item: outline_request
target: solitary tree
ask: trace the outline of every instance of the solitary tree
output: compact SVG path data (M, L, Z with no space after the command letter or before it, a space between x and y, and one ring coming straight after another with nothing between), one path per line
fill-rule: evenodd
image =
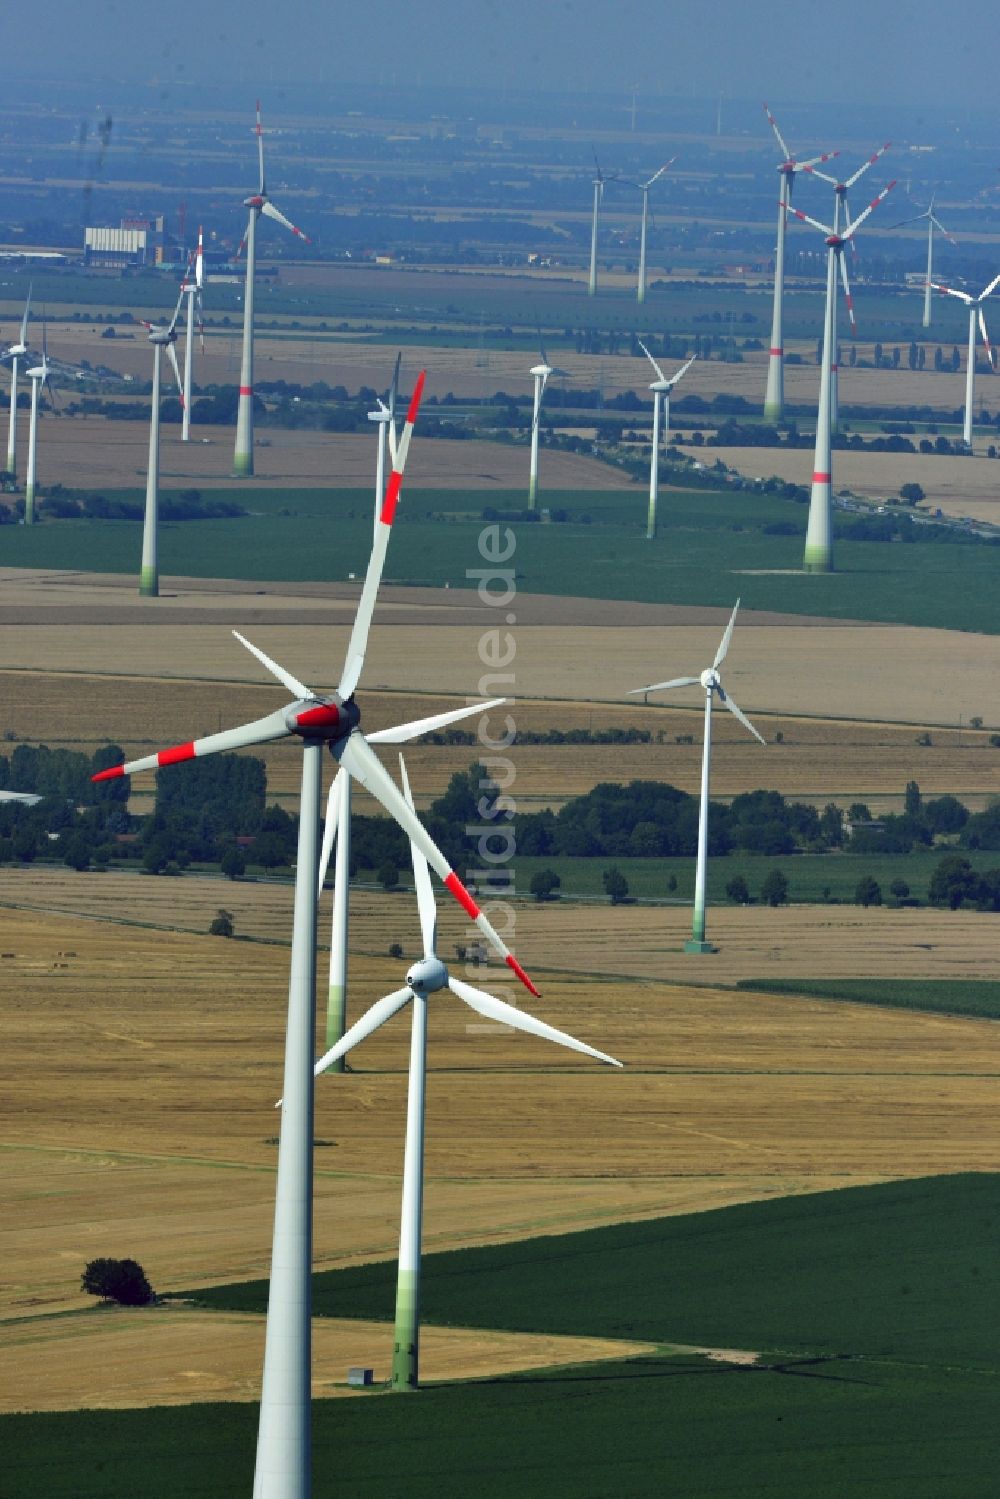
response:
M120 1259L101 1257L88 1262L81 1278L81 1291L126 1306L145 1306L155 1299L153 1290L141 1266L132 1258Z
M626 901L629 894L629 886L627 880L617 868L614 867L603 872L602 878L605 891L611 904L616 905Z
M738 875L731 879L726 886L726 895L731 902L741 904L748 904L750 899L748 887L744 878Z
M880 886L872 876L867 875L858 881L855 891L855 903L865 907L882 904L882 894Z
M890 892L897 902L901 902L909 898L910 894L910 887L907 881L901 878L895 878L890 885Z
M779 869L773 869L766 876L761 887L760 900L773 908L788 902L788 882L786 877Z
M212 935L230 938L234 937L234 918L232 913L222 908L218 908L216 917L212 921L208 931Z
M228 878L235 881L243 877L246 870L246 856L243 850L239 845L234 843L227 848L222 857L220 864L221 871Z
M561 885L561 878L556 872L550 869L538 870L532 877L529 888L536 901L546 901L558 898L555 892Z
M377 872L377 878L384 891L394 890L399 885L399 870L395 865L387 861L381 865Z

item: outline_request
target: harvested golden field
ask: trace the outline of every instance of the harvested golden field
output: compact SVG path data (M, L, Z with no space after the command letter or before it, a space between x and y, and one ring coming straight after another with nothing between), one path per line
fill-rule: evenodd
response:
M954 727L978 714L991 729L1000 721L987 686L1000 669L1000 638L911 627L835 623L823 628L755 626L750 612L742 620L728 664L727 684L745 712L837 718ZM713 657L719 641L715 624L609 629L605 626L518 626L515 656L507 668L515 681L498 683L522 699L623 702L629 687L688 671ZM96 621L92 624L0 625L0 659L7 669L92 675L96 661L108 675L262 682L266 674L223 626L162 623L110 629ZM478 696L491 685L479 655L482 625L419 629L382 624L376 614L366 667L367 690ZM349 630L346 622L318 631L313 623L254 627L254 642L310 684L330 684L346 649ZM119 738L134 721L124 694ZM177 741L204 727L178 725Z
M604 937L595 967L634 944L636 911L524 912L517 948L544 980L535 1012L620 1056L627 1067L617 1074L518 1034L475 1022L450 998L432 1006L429 1054L426 1243L432 1249L899 1176L995 1167L996 1028L987 1023L716 990L543 974L545 959L565 966L569 939L581 948L599 915ZM78 1306L82 1264L98 1254L132 1254L159 1290L267 1273L288 949L11 909L5 913L0 998L9 1081L0 1110L0 1137L6 1158L7 1272L1 1307L7 1317ZM395 1253L408 1029L402 1017L365 1044L348 1076L324 1078L317 1091L316 1260L322 1266ZM190 887L203 886L206 911L220 889L205 881L132 881L117 908L168 919ZM399 983L399 962L354 956L352 1009ZM387 940L388 906L372 901L355 925L355 947L377 930ZM841 929L870 962L880 951L886 930L875 916L864 944L857 930ZM957 915L952 922L968 953L989 919ZM411 903L396 901L388 931L413 943L397 913ZM804 935L783 971L806 971ZM694 960L700 984L719 972L713 960ZM448 915L441 946L449 952L456 928ZM602 1138L600 1172L594 1171L593 1135ZM947 971L931 957L920 972ZM81 893L101 878L79 876Z
M40 493L57 482L76 488L145 488L148 460L148 424L144 422L67 417L48 421L38 444ZM366 435L260 429L255 448L255 472L260 483L280 483L294 487L372 488L373 441ZM527 484L526 448L472 439L464 442L427 440L414 445L412 463L407 465L407 491L422 489L526 490ZM247 489L247 479L232 479L233 441L229 430L212 426L187 445L181 441L179 425L162 428L159 478L164 489L196 485L202 489ZM627 477L619 470L587 456L547 451L541 460L545 483L553 490L604 491L630 487Z
M0 1411L99 1409L186 1404L198 1401L259 1401L265 1318L230 1312L200 1312L170 1304L140 1312L105 1307L91 1315L30 1320L5 1328L8 1380L0 1386ZM654 1351L653 1345L634 1342L428 1327L421 1331L421 1383L495 1376L522 1370L632 1356ZM345 1383L349 1366L372 1367L379 1383L391 1369L393 1333L391 1324L320 1318L313 1323L312 1387L314 1398L359 1395Z
M945 514L998 524L1000 520L1000 465L986 457L987 436L976 437L976 457L836 451L833 457L833 479L835 492L844 489L877 502L898 495L902 484L919 482L926 494L923 510L940 508ZM712 448L710 452L745 476L777 477L809 486L812 478L813 448L793 450L748 447ZM704 459L705 448L683 447L691 457Z

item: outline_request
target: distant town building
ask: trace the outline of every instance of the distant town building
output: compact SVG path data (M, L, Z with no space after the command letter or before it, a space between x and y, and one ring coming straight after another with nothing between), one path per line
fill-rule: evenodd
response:
M165 259L165 222L163 214L149 218L123 218L118 227L89 226L85 229L84 258L86 266L112 268L128 268L162 264Z

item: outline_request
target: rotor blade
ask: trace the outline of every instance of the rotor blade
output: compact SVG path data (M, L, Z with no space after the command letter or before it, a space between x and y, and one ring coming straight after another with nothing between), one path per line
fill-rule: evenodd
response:
M176 352L175 344L172 342L166 345L166 349L174 374L182 409L184 405L184 392Z
M508 699L498 699L478 702L472 705L365 735L369 743L399 744L408 742L425 734L447 726L455 722L487 711L504 704Z
M961 290L952 287L946 284L930 282L932 289L945 294L951 295L960 299L967 305L972 305L975 300L972 296Z
M311 243L310 237L280 212L270 200L266 200L261 206L261 212L265 215L281 224L306 243Z
M920 221L927 218L934 218L929 212L926 211L913 217L886 227L888 232Z
M314 1066L314 1073L318 1076L360 1042L389 1020L412 998L412 992L407 986L379 1000L348 1030L336 1045L324 1054Z
M448 889L521 982L533 994L538 995L538 990L452 869L444 856L412 811L362 734L356 730L346 740L334 743L334 751L341 763L385 808L417 846Z
M802 161L792 158L795 171L804 171L813 172L817 164L822 164L837 157L841 154L839 150L824 153L816 157Z
M414 386L396 456L379 515L373 547L347 651L338 692L345 701L353 695L362 672L370 629L393 521L398 503L410 442L424 387L425 371L421 371Z
M305 699L314 699L317 695L236 630L232 630L234 637L253 655L260 661L271 674L287 688L294 698Z
M727 707L741 723L761 744L766 746L766 742L747 717L728 694L721 694L724 702Z
M778 125L767 104L765 102L763 105L767 119L770 124L782 152L786 161L791 160L791 154L780 132Z
M196 310L198 322L198 328L200 343L200 352L204 355L205 347L205 330L203 300L200 289L196 293Z
M661 166L655 174L647 181L640 185L647 191L669 168L677 159L675 156Z
M26 346L27 330L33 286L33 282L30 282L21 324L20 343L22 346Z
M959 242L957 238L948 231L932 213L928 213L927 217L929 217L932 223L953 245L957 246Z
M984 314L981 305L978 309L978 316L979 326L983 341L991 368L993 367L993 357L987 330Z
M849 189L856 183L859 178L887 152L891 145L891 142L886 142L883 146L876 150L874 154L867 159L845 182L845 187Z
M994 290L1000 282L1000 274L998 274L988 285L984 291L982 292L977 300L981 302L991 295Z
M436 951L437 911L426 858L411 839L410 846L418 908L425 957L435 956ZM399 759L403 792L411 813L415 811L403 757L401 753Z
M855 220L848 225L841 235L842 240L847 241L852 237L860 226L896 185L897 181L893 180L876 196Z
M98 782L165 766L234 749L261 744L287 737L291 734L281 709L264 718L184 744L176 745L146 757L98 772L91 777L91 781Z
M487 1018L550 1041L615 1067L622 1067L622 1062L576 1039L568 1034L501 1000L450 975L447 987L475 1011Z
M713 662L713 669L717 670L725 658L729 648L735 623L736 616L740 602L738 598L735 605Z
M238 246L234 259L236 261L240 260L247 242L249 229L245 229ZM255 210L251 209L250 211L252 214Z
M204 283L204 259L203 236L203 227L199 224L197 247L195 257L195 285L200 292L203 287Z
M264 195L266 190L265 185L264 155L263 148L263 132L260 99L256 103L256 124L255 131L257 139L259 166L259 195Z
M668 383L671 389L677 384L696 359L697 355L690 358L674 375Z
M661 368L648 349L642 341L637 339L638 344L652 365L656 373L659 381L666 383L666 379Z
M779 206L784 207L786 213L821 230L824 234L829 235L834 232L831 226L828 226L806 214L802 211L787 204L783 204L779 198Z
M812 176L816 177L834 186L838 186L838 178L818 170L817 168L810 163L802 163L799 169L807 172Z
M322 842L320 854L317 899L322 895L330 859L337 832L339 808L343 785L343 772L338 768L330 785L325 816Z
M632 689L625 695L640 695L649 692L700 684L700 677L687 676L651 685L640 689Z
M838 258L840 263L840 270L852 336L856 334L856 321L852 294L850 288L845 258L841 254Z
M179 294L173 315L168 325L168 332L173 332L176 326L181 309L185 293L183 285L179 292Z

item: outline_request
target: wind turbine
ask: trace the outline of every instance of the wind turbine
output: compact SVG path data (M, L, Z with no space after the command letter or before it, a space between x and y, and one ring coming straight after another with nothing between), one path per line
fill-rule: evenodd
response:
M670 392L683 376L697 356L692 356L668 381L660 367L642 341L638 340L640 346L654 368L657 378L649 387L654 394L649 503L646 538L652 539L656 537L660 447L661 439L661 412L663 426L662 439L665 443L669 432L669 410Z
M649 190L659 177L664 174L675 161L675 157L666 162L649 180L637 184L642 194L642 202L637 300L641 305L646 300L646 265L647 231L649 200Z
M9 347L5 357L11 358L11 387L6 470L16 477L17 416L17 394L19 359L27 355L27 332L33 283L30 283L25 306L18 341Z
M348 939L350 886L351 786L349 778L341 783L335 830L331 818L325 828L324 851L318 890L322 891L330 849L329 837L336 836L336 846L326 1025L326 1044L330 1048L343 1036L346 1022L349 946ZM396 459L395 411L401 355L398 355L386 402L379 398L377 411L368 413L368 419L378 423L378 434L374 524L377 539L381 501L384 490L385 457L388 446L393 464ZM337 1072L345 1070L342 1060L336 1067Z
M254 1492L255 1499L306 1499L310 1491L310 1425L313 1106L319 801L324 743L346 773L363 783L415 842L449 889L526 988L538 992L424 829L375 754L360 727L360 712L354 697L364 663L377 592L399 498L407 453L425 379L421 372L413 392L395 464L382 503L379 524L337 691L324 697L313 692L256 647L242 641L292 695L292 702L261 719L97 773L92 779L100 781L225 751L295 737L302 739L303 751L283 1094L284 1101L279 1138L273 1243ZM433 719L387 732L405 738L430 726ZM330 790L334 802L339 773Z
M838 232L849 223L849 208L847 200L847 193L865 172L881 158L890 148L892 142L887 142L877 149L845 182L813 168L813 174L834 186L834 215L833 224L834 232ZM830 396L831 404L831 429L836 432L839 422L839 348L835 346L832 359ZM856 322L853 301L845 283L846 304L853 338L856 332Z
M934 212L934 195L932 195L928 209L917 215L890 227L895 229L927 219L927 257L922 325L927 329L931 323L931 317L933 278L933 244L935 227L955 246L959 242L940 222Z
M987 331L983 308L983 304L1000 282L1000 274L988 284L985 290L976 297L945 284L933 283L933 289L960 299L967 305L969 317L966 392L963 428L963 442L968 449L972 447L973 404L977 335L977 321L991 370L993 366L993 357Z
M169 325L154 324L140 320L148 332L149 341L153 346L154 358L147 482L139 592L142 597L158 597L158 499L161 356L165 348L171 362L182 404L184 404L184 393L175 348L177 337L176 327L184 294L182 289Z
M197 307L201 345L201 352L204 353L204 326L202 293L204 281L203 260L203 229L199 226L197 247L192 266L190 262L181 285L181 294L187 297L186 332L182 402L182 442L190 441L190 419L192 388L192 359L196 303Z
M592 224L588 295L592 297L597 294L597 249L599 216L606 182L615 178L607 178L603 175L595 150L594 154L595 166Z
M618 1068L621 1062L450 974L436 950L437 912L427 862L422 851L411 838L411 850L424 956L407 970L404 987L377 1001L315 1065L316 1074L341 1063L346 1053L381 1026L408 1003L413 1003L399 1254L396 1299L392 1388L396 1391L415 1390L419 1383L419 1303L422 1217L427 1017L428 997L446 989L484 1017L556 1043ZM404 797L412 813L413 804L402 755L400 765Z
M791 155L767 103L763 107L784 159L777 168L781 176L776 250L772 328L764 409L764 415L772 420L782 417L784 399L782 334L786 215L791 206L794 180L798 172L812 172L817 164L821 164L837 156L839 152L826 153L805 161L800 161Z
M538 455L540 415L542 399L545 387L549 379L554 376L564 377L568 372L549 365L542 341L541 332L539 327L540 362L529 371L534 381L534 393L530 453L529 482L529 509L533 511L537 508Z
M711 722L713 698L716 694L720 701L763 746L765 741L747 717L723 688L719 671L728 651L739 606L738 599L712 664L698 676L681 677L632 691L629 695L646 694L650 692L700 684L705 694L704 738L701 777L696 875L693 915L692 938L685 945L685 951L691 953L707 953L715 950L706 937L706 887L708 844L708 814L711 750Z
M310 243L309 237L278 210L268 196L265 183L262 119L259 99L256 111L256 130L259 170L258 191L244 200L244 205L249 211L245 238L247 259L246 265L242 355L233 474L238 477L252 476L254 472L253 433L254 297L257 221L262 214L278 222L306 243Z
M837 340L837 272L838 262L845 293L850 303L850 291L843 251L860 226L896 184L894 180L888 184L856 219L839 232L796 209L788 210L798 218L825 233L828 252L826 298L820 387L817 417L814 467L803 565L807 572L828 572L833 570L831 501L832 491L831 404L831 372Z
M28 449L25 491L24 525L33 525L35 517L37 429L40 394L49 376L47 356L47 346L46 325L43 320L43 344L41 365L29 368L26 372L31 382L31 396Z

